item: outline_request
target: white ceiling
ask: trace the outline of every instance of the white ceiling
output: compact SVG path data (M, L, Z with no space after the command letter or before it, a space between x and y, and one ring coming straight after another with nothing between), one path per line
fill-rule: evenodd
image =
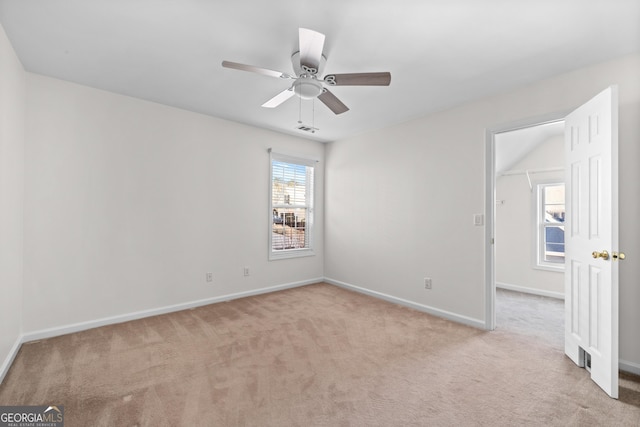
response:
M550 138L564 135L564 121L557 121L528 127L511 131L499 133L495 135L495 172L497 176L513 167L514 165L542 143L549 140Z
M395 124L583 66L640 51L640 0L404 0L392 2L388 0L90 0L0 0L0 20L26 70L78 83L260 127L322 141L331 141ZM274 110L259 106L291 84L283 80L220 67L223 59L292 73L290 55L297 50L298 27L306 27L325 34L326 73L390 71L393 77L389 87L336 87L332 90L351 110L337 117L317 100L315 104L315 126L321 130L313 135L296 130L300 105L294 98ZM302 103L303 123L311 125L312 101Z

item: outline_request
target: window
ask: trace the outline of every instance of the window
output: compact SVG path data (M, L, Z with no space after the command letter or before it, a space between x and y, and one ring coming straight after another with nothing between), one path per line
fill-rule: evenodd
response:
M554 183L537 184L536 205L537 206L536 213L536 266L539 268L557 270L564 270L565 254L564 226L565 216L565 184L556 182Z
M313 224L314 182L314 169L315 161L287 156L271 152L270 167L271 175L270 184L271 188L270 197L269 217L270 221L269 248L269 260L314 255L312 241Z

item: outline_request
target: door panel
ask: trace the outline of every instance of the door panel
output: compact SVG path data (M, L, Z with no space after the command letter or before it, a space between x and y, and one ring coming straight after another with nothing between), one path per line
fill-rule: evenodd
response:
M565 225L566 245L565 303L565 352L578 366L585 366L585 353L590 356L592 379L612 397L618 398L618 263L609 256L614 251L618 251L617 154L618 135L617 130L617 87L611 87L601 93L569 115L565 122L565 166L567 171L566 182L567 212L568 221Z
M599 231L600 227L601 214L600 210L601 208L600 195L600 185L602 181L600 165L601 160L600 156L596 156L589 159L589 204L590 240L597 239L600 237Z
M593 351L599 352L598 336L603 323L599 321L599 315L601 312L600 308L602 300L601 270L598 268L593 266L589 266L589 280L590 290L589 294L590 298L590 306L589 315L590 325L589 330L590 334L589 343L589 348Z

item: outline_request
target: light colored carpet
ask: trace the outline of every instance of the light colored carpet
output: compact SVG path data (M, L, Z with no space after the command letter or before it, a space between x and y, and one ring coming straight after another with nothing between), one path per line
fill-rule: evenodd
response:
M498 288L496 292L496 329L534 337L560 350L564 350L564 300L512 291Z
M620 400L610 399L558 349L537 338L506 330L484 332L323 283L66 335L24 345L0 388L0 405L64 404L66 426L432 426L597 425L640 426L640 384L624 377L621 381Z

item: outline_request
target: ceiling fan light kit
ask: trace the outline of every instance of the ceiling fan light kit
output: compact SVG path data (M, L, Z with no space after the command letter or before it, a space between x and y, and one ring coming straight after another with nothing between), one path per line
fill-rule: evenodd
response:
M342 114L350 109L323 85L331 86L386 86L390 84L391 76L389 72L334 74L326 75L323 79L319 79L318 75L323 69L327 59L323 54L325 35L307 28L299 28L299 50L291 56L294 75L282 72L249 65L226 61L222 62L222 67L257 73L271 77L295 81L290 86L266 102L262 106L268 108L275 108L296 94L302 99L309 100L317 98L335 114Z
M295 81L293 86L295 94L306 100L315 98L322 93L323 89L322 84L316 79L303 76L299 78Z

